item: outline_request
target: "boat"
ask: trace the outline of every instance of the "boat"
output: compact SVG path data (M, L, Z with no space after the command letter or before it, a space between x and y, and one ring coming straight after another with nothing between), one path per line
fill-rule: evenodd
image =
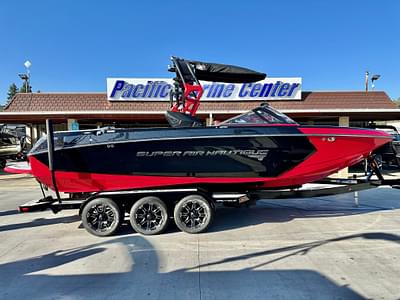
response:
M286 116L267 106L260 106L249 112L233 118L216 126L208 127L157 128L151 129L120 129L108 128L97 130L58 132L54 134L55 152L54 150L55 175L59 191L71 193L106 191L191 185L245 184L252 188L264 189L293 187L324 178L344 168L362 161L375 149L392 140L389 134L379 131L365 129L319 126L301 126ZM54 189L48 162L48 151L46 138L41 138L28 155L32 174L42 183Z
M385 132L367 129L326 126L301 126L287 116L267 105L260 106L217 125L205 127L194 117L202 94L199 79L212 80L214 75L216 80L225 82L256 81L265 78L265 74L238 67L188 61L174 57L172 70L177 73L177 85L182 92L172 91L171 110L167 112L167 119L173 127L169 128L124 129L108 128L94 130L54 132L54 158L55 182L59 191L71 193L82 193L162 187L193 186L244 185L250 189L291 188L322 179L346 167L356 164L364 159L377 148L391 141L392 137ZM43 184L53 189L55 188L49 165L47 141L44 136L37 142L28 155L32 174Z
M170 96L171 108L165 113L171 128L103 128L92 130L53 132L50 119L46 122L47 136L40 139L29 152L30 172L41 183L43 198L20 206L21 213L47 209L57 212L63 209L78 209L83 225L87 231L97 236L108 236L116 232L125 217L125 213L129 213L130 222L135 231L147 235L159 234L167 228L170 219L174 220L178 228L187 233L204 232L212 222L217 203L236 206L247 205L262 198L303 197L329 195L373 188L381 184L399 185L398 181L384 180L371 154L374 150L391 141L392 136L380 130L327 126L303 126L266 104L214 126L205 126L196 117L203 91L199 80L213 80L221 82L254 82L264 79L266 74L235 66L193 61L172 57L172 66L168 69L176 74ZM365 179L335 179L329 183L339 185L331 189L316 189L311 192L300 189L303 184L319 181L338 171L366 159L373 170ZM55 191L56 197L46 194L43 185ZM377 175L378 181L369 180L373 174ZM9 167L7 171L23 172ZM60 192L66 193L68 197L62 198Z
M0 131L0 169L3 169L6 165L6 163L7 159L16 157L20 152L21 150L21 146L18 137L3 131Z

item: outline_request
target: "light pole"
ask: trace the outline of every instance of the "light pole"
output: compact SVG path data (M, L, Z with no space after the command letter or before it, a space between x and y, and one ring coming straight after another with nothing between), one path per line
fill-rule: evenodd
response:
M21 79L24 80L25 87L25 91L27 94L28 90L28 82L29 78L27 74L18 74Z
M28 59L27 61L25 61L24 65L26 68L26 73L28 78L27 79L26 84L27 84L26 88L26 92L29 92L30 90L30 68L32 64L31 63Z
M28 59L27 61L25 61L24 65L26 68L26 73L24 74L18 74L21 79L25 81L25 92L28 93L30 92L30 68L32 64L31 63Z

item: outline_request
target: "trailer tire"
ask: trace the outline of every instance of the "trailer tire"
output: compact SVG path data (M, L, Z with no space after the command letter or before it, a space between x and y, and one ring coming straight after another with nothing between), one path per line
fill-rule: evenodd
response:
M160 198L152 196L148 196L140 199L133 205L130 211L130 222L132 226L135 231L144 235L154 235L162 233L168 227L169 219L169 215L168 210L166 205Z
M175 206L174 211L174 219L176 224L179 229L187 233L200 233L206 231L212 222L214 215L214 210L210 204L203 196L199 195L189 195L180 200Z
M86 230L90 233L96 236L109 236L115 233L118 229L123 219L123 216L119 207L114 201L108 198L96 198L86 203L86 204L82 210L81 217L82 223Z

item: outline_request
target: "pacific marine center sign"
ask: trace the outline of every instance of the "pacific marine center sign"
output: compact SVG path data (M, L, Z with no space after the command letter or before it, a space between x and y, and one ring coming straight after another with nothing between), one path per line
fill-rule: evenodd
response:
M251 83L234 84L232 83L223 83L200 81L204 91L202 101L219 101L230 100L234 101L257 100L301 100L301 94L302 78L295 77L293 78L268 78L262 81ZM173 85L173 79L153 78L107 78L107 96L109 101L169 101L169 93Z

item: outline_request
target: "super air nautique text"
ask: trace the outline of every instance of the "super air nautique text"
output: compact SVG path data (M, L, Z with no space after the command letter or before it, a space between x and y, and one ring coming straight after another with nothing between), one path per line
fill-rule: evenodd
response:
M204 151L200 150L192 151L140 151L136 153L136 157L197 157L195 156L201 157L224 156L242 155L262 161L268 154L269 150L265 149L260 150L242 149L235 149L233 150L214 150Z

